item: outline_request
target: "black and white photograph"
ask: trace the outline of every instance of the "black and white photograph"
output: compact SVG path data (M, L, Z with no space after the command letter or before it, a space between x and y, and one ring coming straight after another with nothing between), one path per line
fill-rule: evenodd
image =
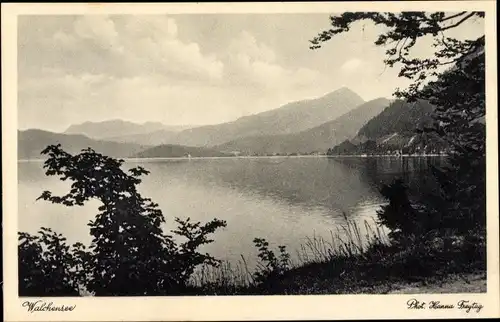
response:
M24 312L72 310L57 299L76 298L338 295L405 295L404 310L415 308L444 309L447 301L424 303L414 294L487 294L489 260L487 249L489 237L488 216L498 216L498 198L493 208L487 206L487 184L497 184L498 176L487 175L487 159L498 151L486 149L489 112L497 107L488 104L487 92L486 18L497 13L477 10L385 10L380 2L380 10L341 10L342 6L316 12L158 12L18 14L16 31L17 106L11 107L16 111L17 179L17 209L15 243L17 250L17 297L31 299L55 298L52 303L25 301ZM453 308L479 314L485 305L466 297Z

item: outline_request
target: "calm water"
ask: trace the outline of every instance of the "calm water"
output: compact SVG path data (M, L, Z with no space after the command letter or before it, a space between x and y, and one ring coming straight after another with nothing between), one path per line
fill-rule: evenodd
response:
M211 159L151 161L127 163L127 167L140 165L151 171L140 186L141 193L159 204L167 219L167 228L172 228L174 217L187 218L202 221L218 218L227 220L227 227L215 234L215 244L206 246L205 250L219 258L234 261L239 260L241 254L253 261L256 253L252 241L255 236L268 239L272 245L284 244L292 251L297 250L307 237L320 236L330 239L332 231L336 232L339 226L345 224L344 213L351 219L361 223L367 220L373 223L375 212L384 201L379 194L380 185L391 181L395 176L402 176L409 182L413 192L428 188L428 162L435 162L440 160L425 158L315 158L303 158ZM66 192L69 184L44 175L41 162L20 162L19 167L19 231L36 232L41 226L50 227L66 236L69 242L81 241L88 244L90 240L87 223L96 215L99 204L96 200L83 207L66 207L35 200L44 189L59 193Z

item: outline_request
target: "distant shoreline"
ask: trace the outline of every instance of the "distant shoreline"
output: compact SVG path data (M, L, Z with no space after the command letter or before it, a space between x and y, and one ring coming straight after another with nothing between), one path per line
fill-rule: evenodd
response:
M208 159L206 160L219 159L272 159L295 158L382 158L380 157L386 158L431 157L446 157L449 155L443 154L427 154L411 155L407 154L401 155L394 155L387 154L383 155L305 155L283 156L235 156L213 157L167 157L145 158L118 158L128 162L160 161L175 160L201 160ZM18 159L18 163L39 162L44 162L46 159Z
M388 154L384 154L368 155L364 154L358 155L360 154L356 154L352 155L328 155L326 156L331 158L346 157L358 157L363 158L384 157L391 157L395 158L408 157L446 157L449 155L447 154L404 154L398 155Z
M295 156L231 156L209 157L164 157L142 158L116 158L121 159L127 162L151 161L172 160L190 160L213 159L251 159L268 158L266 159L273 158L315 158L319 157L322 158L326 158L326 155L299 155ZM44 162L46 159L19 159L18 162Z

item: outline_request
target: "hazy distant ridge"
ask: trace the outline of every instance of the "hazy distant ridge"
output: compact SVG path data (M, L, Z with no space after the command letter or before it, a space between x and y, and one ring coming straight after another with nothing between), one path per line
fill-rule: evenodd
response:
M74 154L79 153L82 149L91 148L97 152L105 155L120 158L127 158L131 157L136 158L169 157L184 157L188 156L197 157L220 157L230 155L212 149L174 145L163 145L152 147L152 146L129 143L122 143L92 139L80 134L70 134L56 133L35 129L23 131L18 131L18 159L22 160L39 159L46 158L39 153L49 145L61 144L65 151Z
M69 126L67 130L63 133L68 134L82 134L95 139L107 139L114 141L123 141L119 138L144 134L157 131L166 131L173 133L184 130L190 126L176 126L166 125L159 122L147 122L142 124L119 120L108 120L110 121L96 122L86 122Z
M61 144L65 151L72 153L77 153L86 148L91 147L97 152L114 157L128 157L148 148L148 146L130 143L119 143L100 140L96 140L80 134L68 134L56 133L35 129L18 131L18 159L39 159L45 157L39 153L49 145Z

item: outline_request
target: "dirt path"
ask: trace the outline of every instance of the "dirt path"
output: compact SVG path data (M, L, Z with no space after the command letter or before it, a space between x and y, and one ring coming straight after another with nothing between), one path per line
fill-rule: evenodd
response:
M486 274L471 274L460 276L455 276L447 278L446 280L438 284L435 283L427 285L422 285L422 283L405 285L397 285L393 287L396 288L388 293L391 294L409 294L432 293L481 293L486 292Z

